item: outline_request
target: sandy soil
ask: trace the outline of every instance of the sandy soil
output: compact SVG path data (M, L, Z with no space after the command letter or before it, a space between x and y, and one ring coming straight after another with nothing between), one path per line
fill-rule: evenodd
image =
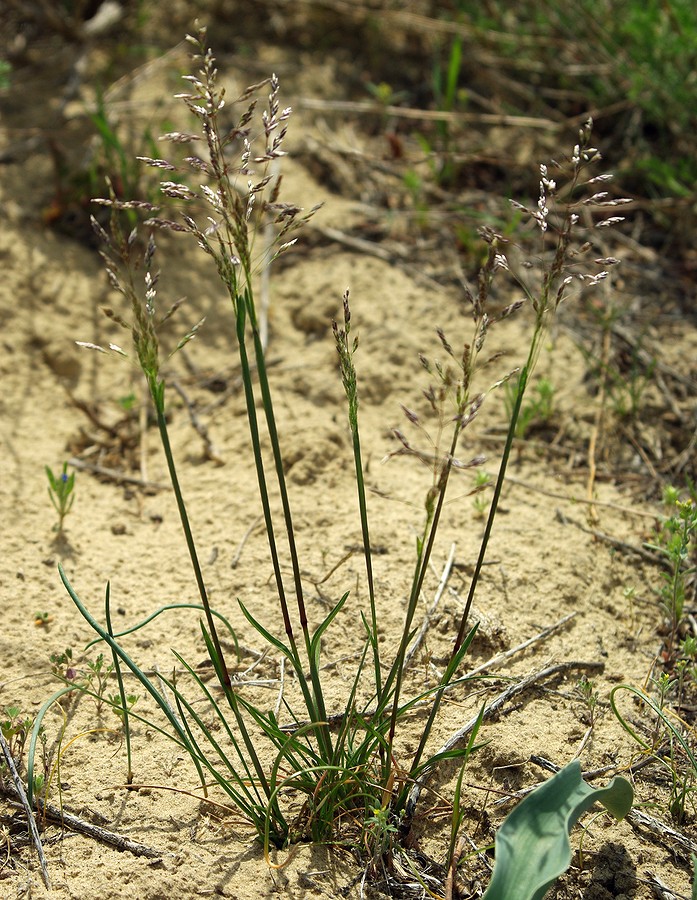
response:
M5 466L0 502L5 511L0 562L0 712L15 704L30 717L57 688L49 656L72 647L78 669L98 650L83 651L92 635L59 582L59 562L88 607L101 616L107 580L120 625L133 624L168 602L195 602L195 587L156 430L140 413L142 382L130 364L77 348L75 340L107 343L117 333L98 307L115 303L94 248L42 225L40 184L50 169L41 150L2 166L0 320L3 352L0 430ZM589 386L587 362L578 348L579 310L570 305L549 337L539 367L556 388L553 420L522 443L513 462L475 605L481 627L466 667L488 666L489 679L451 692L432 738L436 748L513 681L557 664L565 666L512 699L481 731L487 745L475 754L467 773L465 832L474 847L488 846L515 793L547 778L533 754L561 766L579 754L584 770L607 769L598 785L639 760L639 748L620 728L607 703L614 684L644 685L661 647L658 568L601 536L638 548L651 537L661 506L647 500L647 477L613 477L611 462L632 453L608 424L592 507L586 502L588 445L597 421L598 399ZM308 228L305 245L272 272L269 353L302 563L315 624L346 589L353 595L323 645L333 712L341 710L363 636L356 603L363 590L361 555L346 556L360 540L350 446L330 324L350 287L354 325L360 335L361 420L369 486L381 628L387 643L397 640L430 473L412 457L384 458L397 448L391 429L405 424L400 404L419 408L427 380L417 354L441 355L436 325L458 344L470 331L457 288L425 282L418 268L366 255ZM49 800L67 811L157 851L151 859L52 824L43 829L52 889L46 891L19 812L6 799L1 810L7 848L0 847L0 896L67 898L312 897L359 897L363 870L350 854L303 845L269 863L238 815L196 798L196 774L174 745L144 725L134 727L135 790L125 790L125 758L116 718L84 697L45 718L49 747L65 724L59 771L53 771ZM160 239L161 303L187 296L165 342L205 315L207 322L196 339L167 368L209 431L209 447L193 427L183 397L170 387L171 434L212 603L230 619L244 648L238 671L244 673L264 649L236 606L239 597L272 629L279 621L237 374L232 313L206 257L179 235ZM657 878L678 897L690 892L689 854L666 832L654 836L636 821L617 823L600 816L574 832L575 866L552 892L557 898L654 897L650 880ZM452 547L454 560L445 591L411 667L411 690L426 688L445 661L461 612L485 522L469 493L474 475L466 472L454 484L418 619L426 615ZM300 110L291 122L283 195L304 206L325 203L314 224L347 232L362 218L360 198L343 195L304 159L309 140L326 144L326 124L313 112ZM171 671L173 647L196 666L206 660L195 612L163 614L128 644L144 668ZM444 863L455 769L443 766L422 799L414 833L420 851ZM697 333L688 319L661 322L648 336L664 363L694 382ZM186 57L179 51L140 75L128 102L176 117L166 104ZM486 454L486 471L497 472L505 416L500 390L488 397L462 455ZM43 467L77 459L75 501L62 536L56 536ZM491 348L504 352L496 378L523 362L532 314L524 310L492 331ZM668 825L666 776L651 766L635 779L637 801ZM279 686L279 661L271 654L243 677L248 695L273 706ZM476 896L489 877L485 858L473 856L461 866L461 896ZM255 78L271 49L259 51L251 78L237 57L220 68L235 86ZM290 95L309 96L326 73L304 69L289 86ZM593 681L599 700L592 729L577 684L584 674ZM626 303L648 304L650 298L629 297L636 283L618 278L614 286ZM496 658L558 623L552 633L502 661ZM95 464L129 475L129 484L89 472ZM356 151L371 152L369 138L345 126ZM400 745L408 755L420 725L417 715ZM133 393L136 407L129 415L117 401ZM696 840L692 813L679 830ZM501 287L500 304L515 298Z

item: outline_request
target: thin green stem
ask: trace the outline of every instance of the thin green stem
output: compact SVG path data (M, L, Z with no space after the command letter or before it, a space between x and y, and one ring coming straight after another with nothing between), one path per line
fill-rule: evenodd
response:
M263 406L273 454L274 462L281 499L292 568L296 596L301 626L309 649L309 634L299 562L295 540L293 522L283 466L283 461L275 418L263 347L253 311L253 301L251 295L247 290L244 300L250 316L256 361Z
M217 632L207 593L189 520L180 485L169 438L165 414L164 393L165 389L164 382L148 378L150 391L156 411L159 431L175 496L180 518L206 619L219 665L216 669L222 676L222 686L227 695L233 692L231 680Z
M125 692L118 654L111 647L112 659L115 673L117 679L121 704L121 709L126 746L127 764L127 784L131 784L133 780L132 760L129 710ZM107 582L105 597L105 618L107 631L113 639L113 631L111 619L110 602L110 583Z
M411 627L428 565L432 552L446 495L448 482L458 438L461 430L458 422L454 430L449 452L439 477L437 487L437 499L433 511L428 515L423 538L420 542L417 557L417 562L401 641L396 658L388 679L394 678L394 690L388 737L388 744L392 749L399 713L399 702L404 672L404 660L411 635ZM428 737L422 734L422 743ZM433 715L430 720L432 722L436 715ZM391 763L388 759L388 770Z
M538 308L535 329L526 362L520 373L515 400L511 414L500 466L475 568L472 577L464 610L452 653L456 654L461 646L466 634L469 615L486 554L502 491L511 450L515 438L516 428L528 381L537 360L542 337L545 329L545 320L546 305L543 301Z
M452 653L457 653L465 637L469 615L487 550L504 482L509 457L515 435L515 431L528 377L527 364L522 370L519 377L517 393L510 419L506 440L487 520L469 590L464 610Z
M379 707L382 697L382 669L378 643L377 617L369 526L358 417L359 402L356 371L353 356L358 347L358 339L350 340L351 326L351 315L348 289L343 296L344 327L340 328L335 320L332 325L343 385L347 400L348 421L352 436L352 442L363 546L363 550L369 598L371 620L370 627L364 621L373 655L373 665L375 677L375 695Z
M375 676L376 699L379 705L382 697L382 679L381 662L378 647L378 633L377 618L372 561L372 551L370 539L365 484L363 472L360 438L357 419L352 423L353 447L359 508L361 524L371 618L371 631L369 638L373 652L373 664Z
M285 633L297 659L297 652L293 629L287 602L279 558L264 466L250 365L246 345L245 327L246 323L246 311L244 302L236 302L236 326L246 408L261 502L280 606L283 618Z
M263 512L284 624L290 647L290 658L296 672L312 721L320 726L317 733L325 759L331 759L333 755L331 736L326 722L327 715L319 673L315 661L304 603L299 564L295 542L292 518L283 468L283 464L264 355L258 329L252 328L256 361L266 421L270 437L283 509L286 533L291 556L297 601L309 665L312 692L304 673L295 640L282 577L269 498L254 397L250 365L246 345L246 317L248 312L252 321L253 300L248 292L245 297L237 299L237 333L247 413Z

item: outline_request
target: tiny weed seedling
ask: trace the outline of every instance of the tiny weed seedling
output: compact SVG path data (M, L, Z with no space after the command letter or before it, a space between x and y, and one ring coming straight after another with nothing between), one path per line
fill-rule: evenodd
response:
M9 89L11 81L10 76L12 69L10 63L4 60L0 59L0 92Z
M489 505L489 500L486 493L487 489L492 486L493 482L492 476L486 471L481 469L476 472L474 482L474 487L472 491L473 497L473 507L475 514L478 518L483 518Z
M52 653L49 658L51 663L51 670L54 675L67 683L75 681L78 674L74 664L72 648L68 647L61 653Z
M26 741L33 724L33 720L29 717L23 715L19 706L12 706L6 707L4 714L5 718L0 723L0 729L8 745L11 755L17 763L22 757Z
M60 518L53 529L60 535L63 531L64 520L72 508L74 500L75 473L67 474L67 462L65 462L61 473L57 477L48 465L44 467L49 484L48 492L51 502Z
M524 438L533 427L546 424L551 419L553 412L554 388L549 379L542 377L536 383L519 412L516 433L517 438ZM514 377L506 382L504 386L504 393L505 405L508 419L510 419L515 402L518 389L518 379Z
M62 654L55 653L50 656L51 667L53 675L67 686L71 686L81 693L89 695L95 702L97 713L101 717L105 706L110 707L119 718L124 720L124 708L128 712L135 704L138 698L137 694L124 694L123 703L120 694L108 694L114 678L118 679L117 664L107 662L104 653L99 653L92 659L85 660L79 667L73 658L72 648L67 648Z
M584 676L577 682L576 689L576 693L584 707L582 715L584 722L592 728L596 721L599 698L599 694L593 681Z
M85 675L85 683L92 689L96 704L98 715L101 715L106 697L105 696L110 676L113 670L113 663L107 664L103 653L99 653L94 660L88 660L86 664L87 668Z
M17 768L22 769L24 761L24 751L36 721L23 713L20 707L16 705L5 707L4 713L0 713L0 730L7 746L8 751ZM38 794L42 789L46 780L45 774L48 770L49 764L46 733L43 727L38 727L37 732L37 738L41 748L41 756L43 763L43 774L36 773L32 779L33 790ZM0 754L0 777L3 773L5 768L5 762Z
M644 752L652 757L668 773L670 780L670 794L667 806L671 816L679 824L683 822L689 809L693 814L697 806L694 795L697 791L697 760L691 728L668 708L668 699L677 687L678 679L673 679L666 673L662 673L653 683L657 694L653 696L638 688L624 684L616 686L610 693L610 706L619 723ZM650 734L641 733L633 719L620 710L619 695L628 694L636 699L655 716L654 726Z
M36 611L34 614L34 622L35 626L39 627L46 628L53 622L54 618L48 611Z
M448 114L464 108L467 104L468 98L467 91L460 86L460 78L463 65L463 38L461 34L455 33L447 47L437 48L431 71L431 81L430 85L433 104L436 110ZM453 130L447 116L435 121L435 139L424 133L416 133L416 139L427 156L434 181L439 187L447 187L452 185L458 174L458 164L453 160L454 137ZM462 13L462 4L458 4Z
M664 503L669 513L656 535L656 541L646 545L651 549L659 553L667 559L668 563L667 571L662 572L664 584L660 589L661 608L668 622L669 634L666 650L666 661L672 663L681 638L680 632L684 617L686 592L690 577L697 569L691 557L694 551L697 537L697 505L692 498L685 501L679 500L679 494L675 488L669 486L664 493Z

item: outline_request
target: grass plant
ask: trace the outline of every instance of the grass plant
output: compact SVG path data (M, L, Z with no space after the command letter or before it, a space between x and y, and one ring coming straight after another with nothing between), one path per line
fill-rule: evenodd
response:
M664 3L627 0L619 15L602 0L583 0L572 8L551 0L540 3L527 0L512 10L503 6L464 4L480 46L488 49L503 71L524 73L533 68L542 80L534 94L524 90L520 95L545 111L570 110L580 99L591 108L614 111L607 119L625 153L627 166L648 196L694 197L695 171L693 78L697 13L691 0L668 0Z
M204 150L186 157L183 172L165 159L145 157L146 164L179 177L161 182L162 193L183 206L179 219L161 219L151 202L108 198L102 202L113 212L110 233L95 221L111 284L125 299L129 316L108 309L109 317L131 334L136 362L147 382L200 601L202 638L213 665L220 693L211 688L176 650L177 674L156 681L147 674L111 627L107 585L104 621L99 621L60 567L60 576L78 611L111 653L115 673L128 669L161 716L132 709L119 678L118 694L99 694L124 718L147 722L189 754L203 786L216 784L249 821L267 851L301 840L340 843L362 850L376 871L389 864L394 845L404 841L412 822L406 799L415 780L445 759L466 760L473 746L433 754L430 738L445 692L462 683L461 666L476 632L469 615L487 549L524 400L549 323L574 284L595 285L615 259L597 259L584 266L576 242L581 209L606 209L620 204L595 188L608 176L589 177L588 169L600 156L590 142L591 125L584 126L570 158L558 168L567 200L559 201L556 177L545 165L540 167L540 192L536 207L515 206L539 227L541 268L540 280L511 271L505 252L507 240L490 229L482 229L487 252L475 290L466 289L465 302L471 318L469 333L455 345L439 328L440 359L420 358L431 382L424 395L438 433L433 440L430 422L405 407L406 427L396 431L400 454L427 463L431 471L401 632L395 646L384 648L375 583L360 431L356 340L348 293L344 294L343 322L333 324L340 372L347 400L367 590L367 607L356 609L365 635L362 651L339 713L329 708L321 652L323 636L356 600L345 591L315 628L310 624L290 498L255 295L255 273L293 245L293 234L313 212L280 200L275 164L282 156L290 109L281 109L276 76L249 88L231 106L219 85L215 63L203 30L191 38L199 72L187 77L188 91L180 95L199 126L195 132L166 135L176 145L202 144ZM220 637L221 617L211 606L168 432L167 395L158 330L176 309L158 314L154 240L151 235L143 253L134 230L122 229L119 213L146 211L145 227L166 229L192 238L209 258L233 307L253 466L256 472L282 630L280 636L241 600L238 605L249 627L290 667L297 691L283 696L278 713L256 706L233 683L230 660ZM462 455L466 429L478 414L489 388L481 389L482 349L497 318L487 312L492 285L497 276L510 277L523 297L502 310L501 320L527 303L534 318L524 362L516 379L506 440L467 601L442 676L432 688L408 696L405 669L418 603L436 544L452 473L480 465L482 457ZM400 731L413 728L407 713L424 699L430 704L412 756L405 760L399 746ZM256 252L255 237L270 220L277 229L272 251ZM200 323L183 335L174 352L198 334ZM91 349L129 356L118 344ZM269 102L259 116L257 97L266 88ZM92 683L77 688L93 698L99 693ZM620 218L612 215L597 224L610 226ZM67 684L52 701L76 686ZM271 496L280 497L279 514Z

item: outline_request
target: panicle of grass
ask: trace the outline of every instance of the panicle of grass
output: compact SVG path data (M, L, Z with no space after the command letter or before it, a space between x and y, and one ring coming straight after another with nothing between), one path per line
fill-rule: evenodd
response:
M540 189L536 211L516 202L512 205L528 214L540 228L543 254L551 241L551 263L543 264L539 285L536 289L517 272L507 269L535 312L535 320L525 363L519 374L500 466L483 537L455 644L455 652L467 632L468 619L496 514L512 445L516 432L518 419L530 376L535 367L550 318L567 298L574 279L593 287L608 273L582 271L578 260L591 246L587 240L574 248L573 240L581 229L579 211L582 206L597 207L603 203L596 197L576 199L577 190L585 184L596 183L600 176L584 181L588 168L601 159L599 151L590 144L593 123L590 118L579 130L579 139L566 166L559 166L560 176L565 179L564 190L567 201L558 200L559 190L556 180L550 177L548 165L540 165ZM606 260L595 260L592 265L604 265ZM622 204L630 202L623 198L612 202ZM622 219L614 217L614 221L604 220L607 225ZM612 176L604 175L603 182Z

